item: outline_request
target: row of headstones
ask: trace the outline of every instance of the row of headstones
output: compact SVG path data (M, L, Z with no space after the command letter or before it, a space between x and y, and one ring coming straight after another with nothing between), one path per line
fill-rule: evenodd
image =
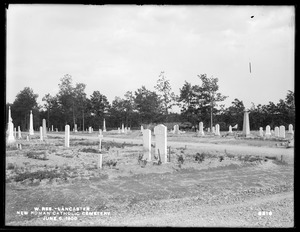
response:
M122 128L121 130L119 126L118 129L118 134L123 133L127 134L130 130L130 127L124 127L124 125L122 122Z
M155 156L161 155L160 156L160 158L162 163L166 163L168 162L167 155L167 127L161 124L154 127L155 143ZM149 129L144 129L141 127L143 135L143 144L144 156L147 157L147 161L151 161L152 160L151 153L151 130Z
M283 126L277 127L277 125L274 129L274 136L277 137L281 138L285 138L285 126L281 125ZM264 132L262 127L260 127L259 134L262 138L265 135L267 137L271 136L272 135L270 126L268 124L266 127L266 131L264 135ZM291 124L289 124L289 128L288 133L293 134L294 134L293 127L293 125Z

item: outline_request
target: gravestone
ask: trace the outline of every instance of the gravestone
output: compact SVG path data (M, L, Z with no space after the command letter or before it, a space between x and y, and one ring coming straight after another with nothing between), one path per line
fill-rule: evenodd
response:
M260 127L259 134L260 137L263 137L264 134L263 127Z
M288 133L294 134L293 127L293 125L291 124L289 124L289 129Z
M174 125L173 134L179 134L179 125Z
M51 131L53 132L53 124L51 127Z
M128 129L129 132L131 130L129 126Z
M46 125L46 121L44 118L42 121L43 136L43 138L45 138L47 137L47 130Z
M18 126L18 139L21 139L22 138L21 133L20 126Z
M161 124L158 125L154 127L155 141L155 153L158 157L158 149L160 154L162 164L167 162L167 127Z
M98 154L98 168L101 169L102 169L102 165L103 155L102 154Z
M8 120L8 135L7 142L10 143L14 142L15 140L15 138L13 134L14 132L14 125L12 121L11 114L11 110L9 105Z
M229 129L228 133L229 131L229 133L233 133L232 130L232 126L230 124Z
M266 127L266 131L265 136L267 137L271 136L270 127L268 124Z
M122 133L125 133L124 124L122 122L122 128L121 126L122 130Z
M199 130L198 134L201 136L204 136L203 126L203 122L200 122L199 125Z
M103 124L103 132L106 132L106 126L105 119L104 117Z
M279 127L276 126L274 130L274 133L275 137L279 137Z
M212 129L212 133L215 134L215 127L213 125Z
M14 129L14 138L18 137L17 136L17 132L15 127Z
M56 128L56 132L58 132L58 128Z
M248 136L250 135L250 130L249 115L249 111L248 113L245 109L244 113L243 126L243 130L242 134L247 137Z
M144 129L142 125L141 126L141 131L142 133Z
M89 133L92 133L92 127L89 127Z
M118 132L120 135L121 131L120 128L118 126Z
M74 132L78 132L77 128L77 124L75 124L74 127Z
M216 124L216 130L215 135L220 136L220 128L219 124Z
M65 127L65 147L69 147L70 137L70 127L71 126L67 125Z
M126 135L127 133L127 127L125 127L124 132Z
M33 124L33 120L32 109L30 112L30 124L29 131L29 135L34 135Z
M285 126L281 125L283 126L280 126L279 131L279 137L281 138L285 138Z
M210 133L210 128L207 128L207 132Z
M40 140L43 141L43 128L44 127L40 126Z
M151 131L150 129L146 129L142 131L143 135L143 145L144 157L147 157L147 160L150 161L151 161Z

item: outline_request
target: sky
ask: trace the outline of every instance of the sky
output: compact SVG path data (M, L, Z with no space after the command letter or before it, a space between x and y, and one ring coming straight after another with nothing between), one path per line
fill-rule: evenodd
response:
M252 104L267 104L271 101L276 104L287 96L288 90L294 91L295 23L295 6L275 6L177 5L164 6L152 5L65 5L11 4L6 12L6 101L12 104L18 93L26 87L32 88L34 93L39 95L38 104L44 104L42 98L49 93L54 96L58 93L58 85L65 74L72 75L73 84L80 83L86 84L86 92L88 97L96 90L108 97L110 104L117 96L123 98L127 91L134 91L144 86L152 92L162 70L170 82L173 92L178 95L185 81L195 85L202 85L197 75L205 74L209 77L218 78L219 92L228 97L223 103L227 108L235 98L242 100L246 108L250 108ZM251 63L251 73L248 64Z

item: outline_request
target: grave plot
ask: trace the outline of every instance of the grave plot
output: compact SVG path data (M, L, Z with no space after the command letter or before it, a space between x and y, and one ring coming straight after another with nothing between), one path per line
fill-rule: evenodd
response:
M95 226L103 225L112 226L146 226L251 226L269 226L270 220L274 225L287 226L293 225L293 216L289 211L293 205L291 193L293 193L293 166L285 161L273 156L262 156L238 154L224 149L223 151L207 150L176 142L177 137L168 140L165 162L157 163L158 155L154 142L146 152L142 143L136 143L131 140L121 142L105 139L101 142L101 152L98 139L91 140L85 137L70 137L69 148L65 146L64 136L49 136L46 140L40 141L38 136L32 137L30 141L21 140L22 150L10 143L6 149L6 224L31 226L40 225ZM82 215L83 210L71 219L56 220L47 220L44 215L21 215L16 212L31 211L36 207L47 207L90 207L90 212L110 212L107 216L91 215ZM273 217L260 217L257 213L264 211L273 212ZM102 154L102 168L98 166L100 152ZM227 140L218 138L219 143L226 144ZM184 141L191 141L187 134ZM177 146L171 145L173 140ZM139 138L145 135L140 134Z

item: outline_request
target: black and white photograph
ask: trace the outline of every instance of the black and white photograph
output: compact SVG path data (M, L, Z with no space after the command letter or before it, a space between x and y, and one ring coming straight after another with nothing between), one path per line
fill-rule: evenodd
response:
M295 5L207 5L67 4L15 4L6 4L5 15L5 118L4 196L4 228L52 227L90 227L259 228L295 228L294 197L295 73Z

